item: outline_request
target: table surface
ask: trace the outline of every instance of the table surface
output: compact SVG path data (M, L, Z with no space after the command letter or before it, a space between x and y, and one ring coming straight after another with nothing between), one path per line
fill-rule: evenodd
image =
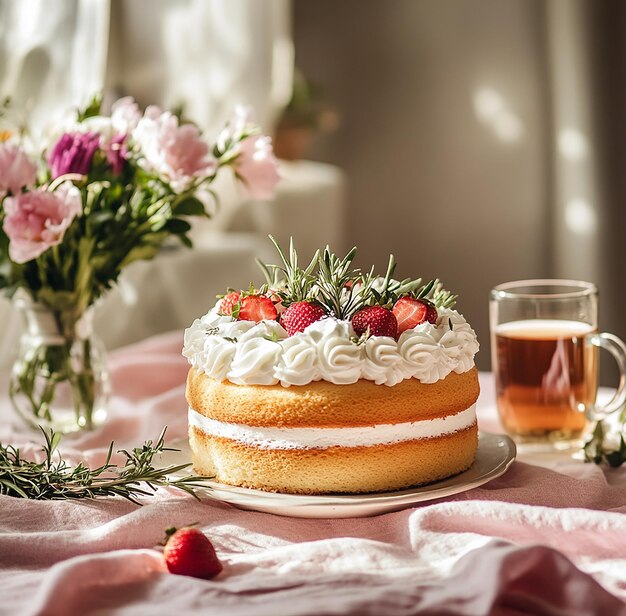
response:
M541 457L522 455L505 475L483 486L458 495L376 517L353 519L299 519L241 510L206 498L199 501L172 488L161 488L140 507L121 499L46 502L0 497L0 568L3 592L0 614L171 614L217 613L222 614L459 614L626 614L626 471L585 464L565 455ZM60 447L67 459L101 463L111 439L120 447L132 447L157 436L165 424L169 440L184 437L187 425L184 381L188 366L180 355L182 332L149 339L109 355L114 391L109 421L95 432L65 438ZM153 548L162 538L164 528L197 522L213 542L225 568L215 580L205 581L166 573L161 554ZM0 440L22 446L26 455L34 455L36 436L18 425L4 397L0 402ZM481 374L481 396L477 407L481 430L499 431L491 374Z

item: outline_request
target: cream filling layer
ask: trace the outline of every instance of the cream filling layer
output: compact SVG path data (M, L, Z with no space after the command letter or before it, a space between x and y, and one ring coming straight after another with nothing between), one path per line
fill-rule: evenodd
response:
M392 424L380 424L372 426L336 428L279 428L250 426L217 421L207 417L189 408L189 424L209 435L233 440L262 449L324 449L334 447L365 447L437 437L463 430L472 426L476 421L475 404L467 409L446 417L420 421Z

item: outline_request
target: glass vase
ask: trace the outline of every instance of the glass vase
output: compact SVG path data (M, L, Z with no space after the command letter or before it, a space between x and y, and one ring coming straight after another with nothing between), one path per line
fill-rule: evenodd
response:
M53 310L29 300L20 298L14 302L25 319L25 330L21 337L18 357L13 365L9 388L10 397L15 410L32 428L40 426L64 433L93 429L105 421L110 390L110 384L103 344L93 334L93 312L91 308L81 314L75 309Z

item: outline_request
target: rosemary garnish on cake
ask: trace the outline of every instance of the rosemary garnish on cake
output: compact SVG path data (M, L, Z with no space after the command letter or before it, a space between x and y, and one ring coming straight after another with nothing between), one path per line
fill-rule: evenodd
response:
M278 320L290 336L303 331L310 325L326 317L351 322L360 342L372 335L397 337L404 331L426 322L436 325L439 309L453 307L457 297L444 289L437 278L424 284L419 279L394 280L395 260L391 254L384 276L377 275L373 267L365 273L352 265L358 249L352 247L343 258L335 255L328 246L322 251L317 251L305 267L299 265L298 254L291 239L287 255L275 239L270 236L280 258L280 264L266 264L258 261L267 282L259 291L251 287L247 292L230 290L221 300L217 312L241 320Z
M275 246L282 261L282 265L268 265L258 261L266 277L267 284L281 300L282 305L286 308L292 303L311 300L316 279L314 272L318 261L319 251L316 252L306 268L302 269L298 265L298 256L293 243L293 238L290 239L289 252L289 258L287 258L277 241L270 234L269 238Z
M350 269L357 250L354 246L341 260L326 247L318 261L318 276L317 285L319 302L331 314L339 319L349 319L358 307L357 293L354 288L356 284L362 284L362 279L359 270Z

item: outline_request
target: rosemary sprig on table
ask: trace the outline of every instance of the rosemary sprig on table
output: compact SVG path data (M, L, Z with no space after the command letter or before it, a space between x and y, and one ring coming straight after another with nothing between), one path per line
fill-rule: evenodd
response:
M131 451L118 450L127 459L123 467L111 463L114 443L110 444L106 460L102 466L92 470L82 462L75 466L70 466L60 455L54 456L61 438L61 434L42 429L46 441L41 450L46 454L43 462L34 462L23 458L19 450L13 446L0 443L0 494L38 500L54 500L120 496L136 504L142 504L136 499L141 496L151 496L159 486L170 486L180 489L197 498L193 488L206 487L202 482L206 479L198 476L188 476L170 480L167 476L187 468L190 464L173 465L160 468L153 466L153 458L162 452L175 450L164 446L165 427L156 442L148 440L142 446Z

